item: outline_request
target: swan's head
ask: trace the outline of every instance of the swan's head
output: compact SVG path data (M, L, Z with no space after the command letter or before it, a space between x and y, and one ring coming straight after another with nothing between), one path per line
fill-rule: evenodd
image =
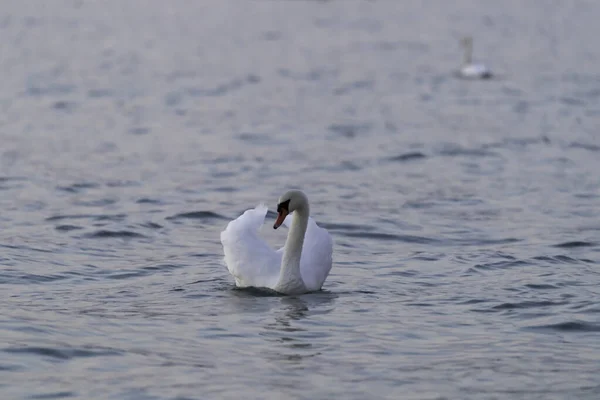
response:
M301 209L308 207L308 200L306 195L302 191L298 190L290 190L280 197L278 202L277 209L278 216L274 225L273 228L276 229L281 225L287 216L289 214L296 210Z

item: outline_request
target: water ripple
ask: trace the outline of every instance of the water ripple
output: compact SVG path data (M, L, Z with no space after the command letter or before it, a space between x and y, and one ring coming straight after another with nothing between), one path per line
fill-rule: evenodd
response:
M390 157L386 160L392 161L399 162L405 162L423 159L427 157L424 153L420 152L410 152L402 154L396 156Z
M84 237L92 239L113 238L127 238L125 239L134 238L145 238L146 236L137 232L128 230L120 230L118 231L106 230L99 230L89 233L85 234Z
M568 302L538 301L522 301L524 302L512 303L503 303L492 307L493 310L509 310L544 307L549 307L568 304Z
M181 213L171 216L165 218L168 220L190 219L209 220L227 220L228 218L224 216L214 212L210 211L195 211L193 212L189 212Z
M372 239L377 240L396 241L410 243L429 244L433 244L440 243L440 241L436 239L412 235L403 235L386 233L376 232L339 232L338 234L348 237L357 238Z
M494 262L482 264L476 264L473 268L486 270L499 269L503 269L517 267L521 267L531 265L529 262L521 260L515 260L511 261L506 261Z
M60 360L69 360L75 358L88 357L111 356L122 355L122 352L113 349L93 348L59 348L27 346L25 347L10 347L2 349L5 353L39 355Z
M549 330L563 332L600 332L600 325L587 322L579 321L568 321L559 323L544 325L539 325L529 326L528 329L537 330Z
M581 143L577 142L573 142L570 146L571 148L575 148L582 149L594 152L600 152L600 145Z
M62 215L59 214L46 218L46 221L59 221L67 219L67 220L74 219L90 219L98 221L120 221L124 220L127 216L126 214L116 214L112 215L106 214L76 214L68 215L70 214Z
M592 242L580 241L568 241L570 242L565 242L554 245L551 247L562 248L571 248L586 247L590 247L595 246L598 244Z
M69 391L63 391L59 392L54 392L42 394L34 395L32 395L28 398L33 399L59 399L73 397L77 395L73 392Z

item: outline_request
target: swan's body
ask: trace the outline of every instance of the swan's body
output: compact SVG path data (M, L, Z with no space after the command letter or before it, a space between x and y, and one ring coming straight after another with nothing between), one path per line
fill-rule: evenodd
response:
M481 63L474 63L472 59L473 41L471 37L466 37L462 39L461 43L464 48L464 55L463 64L461 68L459 69L458 74L460 77L468 79L487 79L492 78L493 75L491 70L485 65Z
M309 207L307 197L300 191L290 191L281 197L278 206L278 218L274 226L275 229L283 223L290 228L285 246L275 252L258 234L259 228L263 225L268 208L263 205L246 211L243 215L230 222L221 234L225 262L238 287L249 287L268 288L284 294L298 294L320 290L332 267L332 259L333 241L327 230L319 227L309 215ZM286 218L291 213L290 217Z

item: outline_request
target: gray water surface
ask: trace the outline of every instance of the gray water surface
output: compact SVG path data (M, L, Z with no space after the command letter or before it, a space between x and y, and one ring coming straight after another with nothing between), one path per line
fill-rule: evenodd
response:
M596 399L600 398L600 137L600 53L598 49L600 3L592 1L225 1L131 1L4 2L0 15L0 291L0 395L1 399ZM334 267L321 292L292 297L236 289L223 263L219 234L230 220L263 201L273 209L280 194L293 187L306 191L314 218L334 236ZM498 75L491 81L464 81L453 77L462 57L457 40L466 33L475 36L475 59L486 62ZM271 216L263 234L272 245L284 244L286 230L271 230Z

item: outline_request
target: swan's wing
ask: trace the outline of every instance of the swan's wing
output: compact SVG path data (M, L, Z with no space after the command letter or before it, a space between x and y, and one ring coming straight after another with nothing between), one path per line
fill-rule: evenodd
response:
M310 291L320 290L332 267L333 239L326 229L319 227L313 219L309 217L309 220L301 257L301 274L306 287Z
M224 259L230 273L235 279L237 286L244 287L273 287L277 282L281 261L281 253L275 251L257 234L264 221L268 208L262 204L253 209L247 210L244 214L229 223L226 228L221 234L221 241L224 251Z

